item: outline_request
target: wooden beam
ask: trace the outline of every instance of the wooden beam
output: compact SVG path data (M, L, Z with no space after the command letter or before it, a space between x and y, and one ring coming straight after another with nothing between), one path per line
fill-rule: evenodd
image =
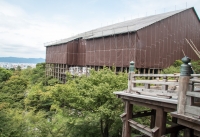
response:
M199 125L199 128L200 126L200 119L199 119L189 116L181 114L179 114L176 112L171 112L171 115L174 117L178 118L178 121L181 119L185 121L186 121ZM200 128L199 129L200 132ZM186 126L187 126L187 125L186 124Z
M166 134L172 133L176 133L180 130L184 129L185 127L181 125L175 124L177 125L174 125L170 127L166 128ZM176 137L176 136L175 135L175 137Z
M189 96L200 98L200 92L187 92L186 95Z
M200 136L200 131L198 131L194 130L194 135L199 136Z
M200 131L200 125L197 124L192 122L180 119L178 119L178 124L182 125L191 129L193 129L199 131Z
M126 117L126 113L124 113L120 115L122 121L123 123Z
M168 90L159 90L155 89L157 90L153 89L148 89L141 87L143 88L139 87L136 87L132 88L132 91L134 91L137 92L135 91L142 92L148 92L152 93L163 94L175 96L179 96L178 95L177 91L172 90L174 91Z
M134 74L135 77L175 77L175 78L180 76L180 74L152 74L148 73L150 74ZM150 69L149 68L149 70L150 70Z
M136 104L148 107L152 109L156 109L156 106L160 106L164 108L169 108L174 109L174 111L176 110L177 106L177 102L176 100L168 99L158 98L149 96L139 95L133 95L136 97L132 97L121 95L123 94L117 94L121 96L119 97L123 99L123 100L127 100L131 101L131 104Z
M185 112L188 113L198 116L200 116L200 107L198 107L186 105L185 108Z
M167 85L175 85L173 86L179 85L179 83L174 81L174 82L169 81L171 82L166 82L154 80L135 80L137 81L132 81L132 83L137 83L150 84L154 84ZM166 88L166 90L167 90L167 89Z
M136 118L141 117L150 116L154 114L153 111L140 111L142 112L138 112L132 115L132 118Z
M131 127L145 134L146 135L148 135L150 137L154 137L154 133L155 135L159 130L159 128L157 127L153 127L155 128L151 129L147 126L146 125L142 125L132 120L129 120L129 123Z

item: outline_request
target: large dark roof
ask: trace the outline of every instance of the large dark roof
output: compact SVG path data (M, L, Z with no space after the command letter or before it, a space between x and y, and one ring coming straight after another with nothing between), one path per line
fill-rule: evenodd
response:
M111 25L99 28L86 32L79 34L75 36L53 42L46 43L45 46L49 46L56 45L69 42L70 41L80 38L86 39L97 38L99 37L112 35L117 34L125 33L130 32L134 32L138 30L148 26L162 20L179 13L188 9L184 9L182 10L178 10L161 14L154 15L140 18L138 18L131 20L126 21L119 23L118 23ZM196 15L197 15L195 10L192 8L194 11Z

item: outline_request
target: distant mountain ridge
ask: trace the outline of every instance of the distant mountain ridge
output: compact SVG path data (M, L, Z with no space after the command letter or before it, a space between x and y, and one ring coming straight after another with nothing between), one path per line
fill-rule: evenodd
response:
M0 62L4 62L15 63L40 63L45 62L45 59L41 58L27 58L13 57L0 57Z

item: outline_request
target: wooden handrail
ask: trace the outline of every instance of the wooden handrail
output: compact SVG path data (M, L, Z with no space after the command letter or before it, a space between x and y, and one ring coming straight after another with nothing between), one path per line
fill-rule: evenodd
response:
M189 91L185 94L188 96L200 98L200 92L189 92Z
M166 85L178 85L178 82L174 82L176 81L172 82L171 81L169 82L158 81L152 80L135 80L137 81L132 81L132 83L139 83L143 84L141 83L146 84L153 84Z
M134 74L131 76L140 77L179 77L180 75L180 73L176 73L174 74ZM191 77L200 77L200 74L191 74Z
M181 75L179 74L134 74L131 76L140 77L178 77Z

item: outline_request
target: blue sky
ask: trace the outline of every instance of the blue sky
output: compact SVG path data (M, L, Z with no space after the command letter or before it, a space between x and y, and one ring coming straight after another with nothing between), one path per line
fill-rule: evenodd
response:
M11 56L20 57L33 58L31 57L41 58L39 57L45 58L45 50L44 43L70 37L79 33L87 31L104 26L140 17L148 16L181 9L185 8L194 7L198 15L200 16L200 0L140 0L71 0L0 0L0 57L7 57Z

